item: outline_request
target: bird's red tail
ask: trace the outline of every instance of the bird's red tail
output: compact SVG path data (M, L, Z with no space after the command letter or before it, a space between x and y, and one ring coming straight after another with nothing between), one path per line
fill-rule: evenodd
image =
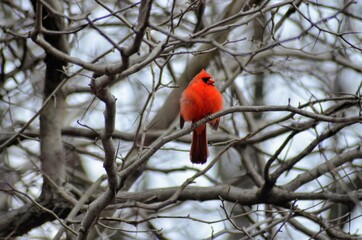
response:
M192 163L200 164L204 164L207 160L208 154L207 141L206 130L206 126L203 126L203 128L201 131L198 129L193 131L192 144L191 142L190 158Z

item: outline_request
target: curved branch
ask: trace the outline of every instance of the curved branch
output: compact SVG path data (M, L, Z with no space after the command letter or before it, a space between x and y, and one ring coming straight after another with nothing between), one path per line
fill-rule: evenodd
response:
M320 176L329 172L333 169L335 169L344 164L348 162L350 162L357 158L362 158L362 151L359 149L355 149L357 150L348 151L338 155L331 159L317 166L310 170L306 171L306 172L299 175L294 179L287 184L283 185L282 188L288 191L294 191L296 190L303 185L318 178Z

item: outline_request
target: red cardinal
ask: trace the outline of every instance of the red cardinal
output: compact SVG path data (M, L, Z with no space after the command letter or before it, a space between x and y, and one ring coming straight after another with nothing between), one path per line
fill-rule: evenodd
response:
M223 102L222 95L214 85L215 79L203 69L201 72L194 77L182 94L180 101L181 106L180 115L180 127L182 128L185 121L192 121L192 123L196 122L209 115L222 110L223 106ZM204 124L193 131L193 135L192 140L190 154L190 159L192 163L203 164L207 161L208 154L206 130L206 125ZM215 131L218 127L220 119L219 118L209 122Z

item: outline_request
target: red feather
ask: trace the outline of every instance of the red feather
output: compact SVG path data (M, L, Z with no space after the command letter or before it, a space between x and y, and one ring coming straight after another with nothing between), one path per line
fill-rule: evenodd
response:
M180 101L181 106L180 115L180 127L182 128L185 121L191 121L192 123L196 122L209 115L222 110L223 106L223 102L222 95L214 85L215 79L203 69L202 71L194 77L182 94ZM202 164L206 162L208 155L207 142L206 125L202 125L193 131L193 135L190 153L190 158L192 163L200 163ZM214 130L217 130L220 120L219 118L209 122Z

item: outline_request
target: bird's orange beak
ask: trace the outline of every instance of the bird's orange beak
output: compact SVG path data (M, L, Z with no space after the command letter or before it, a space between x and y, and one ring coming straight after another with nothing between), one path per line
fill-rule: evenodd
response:
M210 85L214 85L215 81L213 78L210 78L208 81L208 82Z

